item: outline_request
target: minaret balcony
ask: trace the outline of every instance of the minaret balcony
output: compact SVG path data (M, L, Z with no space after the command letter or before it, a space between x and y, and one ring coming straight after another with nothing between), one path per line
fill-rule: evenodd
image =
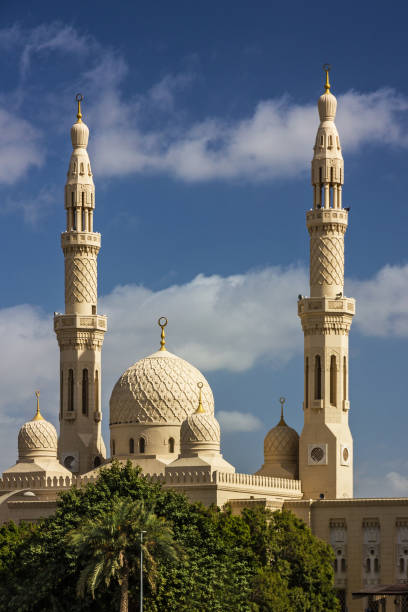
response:
M92 315L68 314L54 313L54 331L75 329L92 330L92 331L97 330L104 332L107 330L107 316L103 315Z
M301 316L308 313L312 314L332 312L338 314L342 314L355 315L355 299L343 297L339 298L319 297L311 298L303 297L298 300L298 315Z
M85 245L95 246L100 248L101 244L101 234L96 232L76 231L66 231L61 234L61 245L63 249L68 246Z
M340 208L336 209L328 208L321 208L319 209L314 209L307 211L306 216L306 223L308 228L328 224L338 224L347 227L348 223L348 212L344 209Z

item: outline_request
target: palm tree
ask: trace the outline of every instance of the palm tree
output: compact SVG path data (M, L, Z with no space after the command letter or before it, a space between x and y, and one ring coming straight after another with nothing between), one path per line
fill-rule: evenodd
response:
M128 612L129 579L139 568L140 548L142 544L145 560L146 576L153 590L157 573L157 559L167 558L175 561L182 552L174 540L172 529L165 519L155 515L151 509L145 507L143 502L116 498L112 503L110 511L96 518L88 518L79 527L68 534L69 544L76 550L78 557L85 560L85 565L81 572L77 587L78 596L83 596L87 590L95 598L95 591L102 582L109 586L111 579L117 580L121 589L120 612ZM140 533L144 530L143 545L140 540Z

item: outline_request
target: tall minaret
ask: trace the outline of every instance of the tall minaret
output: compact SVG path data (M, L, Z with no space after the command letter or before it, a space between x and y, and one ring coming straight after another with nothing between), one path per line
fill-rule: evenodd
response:
M76 98L78 103L77 121L71 128L72 151L65 188L66 230L60 237L65 260L65 314L54 313L54 327L60 349L60 423L59 456L61 462L73 472L82 474L100 464L106 453L101 431L101 350L107 325L107 317L97 314L97 257L101 243L101 234L93 231L93 216L95 205L95 191L87 148L90 129L82 122L81 105L82 97L79 93Z
M304 334L304 425L299 444L299 473L305 498L334 498L353 497L353 463L352 438L348 422L348 336L355 309L355 300L343 296L344 274L344 237L348 223L348 210L342 207L342 187L344 180L344 166L338 133L334 121L338 102L330 91L329 74L330 67L325 65L326 79L325 92L318 101L320 123L317 133L312 164L312 182L314 193L313 208L306 213L306 223L310 238L310 297L298 299L298 310Z

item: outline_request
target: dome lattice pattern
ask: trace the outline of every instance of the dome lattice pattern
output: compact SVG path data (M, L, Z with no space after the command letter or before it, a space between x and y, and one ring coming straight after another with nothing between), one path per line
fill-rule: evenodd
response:
M296 431L285 424L279 424L268 432L264 441L264 457L283 456L297 459L298 455L299 441L299 436Z
M44 420L33 421L26 422L20 429L18 437L18 446L19 454L24 454L24 452L34 450L48 450L57 452L57 442L58 442L56 429L52 424Z
M124 373L117 382L113 390L110 401L110 424L125 423L166 423L181 424L185 418L195 412L198 401L198 392L197 383L203 381L202 396L204 411L214 414L214 401L211 389L205 378L199 370L186 361L167 351L157 351L157 352L137 362Z
M209 442L220 443L220 425L213 415L206 413L195 413L183 421L180 431L180 441L181 445L197 442Z

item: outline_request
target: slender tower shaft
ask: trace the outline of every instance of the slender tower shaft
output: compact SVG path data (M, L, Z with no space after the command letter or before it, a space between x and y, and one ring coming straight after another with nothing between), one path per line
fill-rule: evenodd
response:
M305 373L304 396L304 424L299 447L299 469L305 498L318 498L322 496L330 498L353 497L353 475L352 438L348 422L349 401L348 396L348 336L355 309L355 300L343 296L344 276L344 237L348 223L348 211L342 207L342 187L344 179L344 167L339 137L334 121L337 107L337 100L330 92L328 68L326 74L326 90L318 102L320 121L315 144L312 165L312 182L314 193L313 209L306 213L306 223L310 238L310 297L299 299L298 310L304 334L304 363Z
M60 349L60 423L59 460L74 473L83 473L100 464L106 453L101 433L101 351L105 332L107 328L107 317L97 314L97 257L101 244L101 234L93 231L93 217L95 205L95 190L87 147L89 135L89 128L83 123L80 104L83 96L77 95L78 107L77 121L71 128L72 151L65 188L66 230L60 237L65 261L65 314L55 313L54 326Z

